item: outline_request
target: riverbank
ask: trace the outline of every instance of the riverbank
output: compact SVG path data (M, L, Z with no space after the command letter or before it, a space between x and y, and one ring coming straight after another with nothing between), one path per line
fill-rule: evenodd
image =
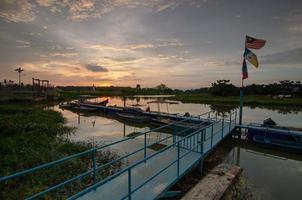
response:
M181 94L170 98L170 99L180 101L184 103L204 103L208 104L212 103L219 104L234 104L239 105L239 96L214 96L207 94ZM291 98L275 99L270 96L245 96L244 99L244 105L255 105L260 106L258 105L277 106L302 106L302 98Z
M0 104L0 177L5 176L27 169L77 153L84 151L97 145L89 142L74 142L68 139L68 135L73 133L75 129L64 124L65 120L60 112L44 109L45 104L24 103L10 103ZM9 181L0 184L0 199L23 199L34 193L44 190L65 180L88 170L91 165L91 158L87 155L70 162L64 163L52 168L47 169ZM46 195L45 198L54 199L61 199L78 191L85 186L91 184L91 179L89 175L81 181L74 182L61 189ZM97 163L99 164L107 162L118 157L117 154L109 152L100 152L97 156ZM118 170L122 163L117 163L111 171ZM103 179L104 173L98 177Z
M171 93L171 95L175 95L174 97L170 97L169 99L183 102L184 103L195 103L216 104L239 105L239 96L215 96L208 94L201 94L175 93ZM262 95L260 96L248 95L244 97L244 105L257 106L286 106L295 107L302 106L302 98L297 97L289 98L274 98L270 96L266 96ZM60 91L60 99L63 101L69 101L77 98L81 95L90 95L99 97L102 96L129 96L139 95L143 95L146 93L141 93L139 92L135 93L131 92L111 91L102 91L104 92L97 91L95 92L91 91Z

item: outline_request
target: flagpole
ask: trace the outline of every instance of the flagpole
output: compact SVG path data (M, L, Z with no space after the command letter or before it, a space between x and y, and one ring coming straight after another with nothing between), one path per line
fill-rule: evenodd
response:
M249 62L257 68L259 64L257 58L257 56L251 51L247 48L258 49L262 48L265 44L266 42L265 40L253 38L246 35L245 38L244 55L243 53L244 60L243 67L245 67L245 71L242 72L247 74L243 75L245 74L242 74L242 84L240 90L240 105L239 122L240 128L242 125L243 106L244 98L244 79L248 77L247 71L247 67L245 61L246 57L247 58Z
M239 116L239 124L241 127L242 123L242 119L243 109L243 105L244 91L243 92L244 84L244 79L242 75L242 84L240 90L240 101ZM244 51L246 47L247 46L244 46ZM241 133L241 129L240 127L240 131Z
M244 84L244 80L242 77L242 85L240 89L240 103L239 118L239 123L240 127L242 125L242 121L243 107L244 92L244 90L243 92L244 86L243 82Z

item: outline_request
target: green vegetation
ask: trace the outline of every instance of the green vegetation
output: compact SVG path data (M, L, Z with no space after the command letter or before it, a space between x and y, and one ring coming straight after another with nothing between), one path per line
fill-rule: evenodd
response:
M234 104L239 105L239 96L223 96L225 97L218 96L214 96L207 94L188 94L184 95L180 94L182 95L176 95L175 97L171 97L171 99L180 101L188 103L205 103L226 104ZM279 106L283 105L290 106L301 106L302 104L302 98L291 98L279 99L277 98L275 99L269 96L253 96L249 95L244 97L244 104L247 105L258 105Z
M161 84L153 88L140 88L140 85L136 86L136 88L126 87L96 87L94 92L92 87L76 86L72 86L58 87L59 90L60 88L60 99L66 101L71 100L76 98L80 95L84 95L105 96L121 96L142 95L148 95L169 94L174 94L174 93L179 90L173 90L167 87L163 84Z
M0 104L0 177L4 176L45 163L92 148L95 144L85 142L73 142L67 139L66 135L71 134L74 129L64 125L64 119L60 113L52 110L44 110L41 105L29 104L10 104ZM84 172L91 168L91 155L87 155L58 165L55 167L42 170L33 174L26 175L0 184L0 199L23 199L36 192L46 189L74 176ZM68 195L73 194L78 191L83 187L91 184L91 176L87 176L81 181L76 181L57 191L47 194L43 199L64 199ZM99 152L97 155L97 163L99 164L107 162L118 157L117 154L109 152ZM122 163L117 163L108 170L98 172L98 179L101 179L119 169Z

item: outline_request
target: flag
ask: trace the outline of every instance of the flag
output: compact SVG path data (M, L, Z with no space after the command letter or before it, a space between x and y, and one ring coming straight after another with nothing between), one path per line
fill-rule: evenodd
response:
M258 39L248 36L246 36L245 47L248 48L255 49L259 49L263 47L265 45L266 41L267 40Z
M248 78L248 74L247 67L245 59L243 59L242 70L242 79L247 79Z
M253 52L246 48L245 49L244 55L243 55L246 60L247 60L253 65L257 68L258 68L259 64L257 58L257 57Z

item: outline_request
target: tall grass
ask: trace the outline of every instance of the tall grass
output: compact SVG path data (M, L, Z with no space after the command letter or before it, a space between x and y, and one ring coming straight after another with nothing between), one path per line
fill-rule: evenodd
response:
M65 136L73 132L74 128L68 127L64 125L64 119L60 112L49 110L43 110L40 106L13 104L1 105L0 106L0 176L4 176L45 163L92 148L94 144L87 142L72 142ZM4 183L0 183L0 199L24 199L32 194L57 184L66 179L84 172L91 168L91 156L84 156L48 169L10 181ZM77 181L61 189L46 195L43 199L63 199L91 183L91 177L89 176L80 181ZM117 154L110 152L101 152L97 154L97 160L98 164L105 163L117 158ZM100 172L97 177L102 178L117 170L121 167L121 163L116 163L109 172Z

